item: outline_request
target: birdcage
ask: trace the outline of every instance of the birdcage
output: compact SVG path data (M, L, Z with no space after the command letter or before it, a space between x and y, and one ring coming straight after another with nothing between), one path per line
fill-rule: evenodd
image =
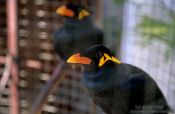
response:
M16 4L17 4L17 9L16 13L17 17L17 33L18 41L17 45L18 53L18 57L19 79L18 87L19 99L20 110L21 114L28 114L30 109L35 101L38 95L42 90L42 89L50 78L54 68L60 60L53 50L53 32L60 27L63 23L63 19L58 16L55 12L57 7L69 1L67 0L30 0L18 0ZM81 77L75 76L73 77L68 74L58 87L57 85L52 92L48 97L45 103L42 108L42 114L87 114L92 113L94 114L101 113L88 97L84 91L82 87L81 81ZM5 67L6 57L8 51L7 40L7 9L8 5L6 0L1 0L0 5L0 68L0 74L2 75ZM78 0L74 3L80 3L90 8L93 12L94 21L98 22L97 25L101 20L101 8L102 2L99 0L94 1L92 0ZM8 83L1 96L0 105L0 114L9 114L10 104L10 89Z
M8 1L16 1L14 0L1 0L0 3L0 77L2 81L2 75L8 75L9 72L5 72L10 65L8 65L9 61L14 61L18 66L19 81L16 88L14 81L13 76L6 78L4 83L7 83L2 92L0 90L0 114L9 114L10 110L15 108L15 103L18 104L21 114L28 114L31 110L36 112L39 108L42 114L104 114L90 99L83 88L80 75L67 75L52 87L52 91L43 91L48 89L47 83L52 80L54 69L57 68L57 64L61 64L61 60L53 49L53 35L54 31L61 27L64 20L55 13L55 10L61 5L71 1L71 2L80 3L90 8L93 13L94 22L99 26L104 26L105 41L105 45L114 50L117 56L120 56L122 62L132 64L146 71L156 82L163 93L172 109L175 109L175 104L174 100L175 96L175 91L174 87L175 79L174 64L175 66L174 53L174 27L175 11L174 7L175 3L174 0L109 0L105 1L101 0L27 0L18 0L16 4L17 8L16 14L17 16L17 38L18 36L17 47L18 53L17 58L10 58L7 53L13 48L9 45L8 34L9 12ZM15 90L19 96L19 100L14 101L13 98L17 98L16 94L12 94ZM45 97L44 102L37 102L42 100L40 97ZM49 92L43 96L42 96L42 92ZM166 49L171 46L171 51ZM162 38L165 42L159 39Z

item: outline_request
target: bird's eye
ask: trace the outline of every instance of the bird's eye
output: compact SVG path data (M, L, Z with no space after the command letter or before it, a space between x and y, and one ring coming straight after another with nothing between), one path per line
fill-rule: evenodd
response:
M96 57L98 58L102 57L102 53L101 52L97 52L99 53L96 53Z

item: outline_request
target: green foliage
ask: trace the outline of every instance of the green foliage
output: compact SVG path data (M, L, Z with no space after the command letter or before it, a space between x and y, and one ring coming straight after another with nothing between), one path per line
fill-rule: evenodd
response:
M125 1L126 0L114 0L114 2L118 5L123 5Z
M167 45L168 48L166 52L166 56L168 56L172 55L175 49L175 15L170 15L172 20L168 22L162 21L163 20L158 20L148 16L144 16L142 17L140 22L137 25L136 29L141 36L142 36L143 42L145 44L149 44L154 41L158 40L162 42Z

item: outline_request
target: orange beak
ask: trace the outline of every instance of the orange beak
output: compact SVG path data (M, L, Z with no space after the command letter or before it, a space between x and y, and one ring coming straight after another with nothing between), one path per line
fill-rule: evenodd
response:
M75 63L86 64L90 64L92 60L87 57L84 57L80 56L80 53L79 53L72 55L67 61L67 63Z
M60 7L56 10L57 15L58 14L64 16L73 17L74 16L74 12L71 10L66 8L66 6L62 6Z

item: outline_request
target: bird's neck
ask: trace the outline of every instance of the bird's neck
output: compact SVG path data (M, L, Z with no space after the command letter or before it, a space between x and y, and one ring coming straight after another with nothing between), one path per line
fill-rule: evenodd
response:
M65 20L65 25L63 26L70 27L74 27L72 28L79 27L88 27L89 25L89 27L93 26L93 22L91 18L92 17L86 17L85 19L81 20L69 18Z
M89 72L85 72L83 78L83 82L86 88L92 92L92 91L96 92L100 92L110 90L112 87L112 82L113 78L111 74L112 74L113 70L113 68L109 67L105 67L96 71Z

